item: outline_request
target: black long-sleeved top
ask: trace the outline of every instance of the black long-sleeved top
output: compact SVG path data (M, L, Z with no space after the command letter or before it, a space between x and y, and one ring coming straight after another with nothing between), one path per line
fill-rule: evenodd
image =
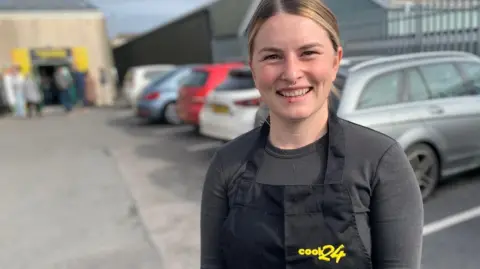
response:
M344 169L355 181L350 191L356 215L356 221L362 241L371 256L374 269L420 269L423 221L423 205L416 177L402 148L391 138L370 129L342 120L341 124L345 134L345 151L346 161ZM229 211L235 190L235 180L242 171L247 153L255 146L254 142L260 133L258 128L225 145L214 157L207 173L203 191L201 211L201 269L227 269L222 263L221 251L219 245L221 227ZM311 184L325 171L328 142L328 135L316 142L296 150L281 150L269 143L265 146L265 156L257 174L256 181L260 183L285 185L296 184Z

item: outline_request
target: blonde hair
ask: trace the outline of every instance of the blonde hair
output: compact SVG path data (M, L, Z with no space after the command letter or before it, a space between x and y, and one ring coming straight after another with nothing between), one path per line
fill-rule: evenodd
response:
M254 49L255 41L255 38L261 26L271 17L281 12L289 14L302 16L310 19L314 21L324 28L327 33L329 38L332 43L334 51L337 52L341 44L338 24L335 16L331 10L320 0L261 0L248 25L247 30L249 57L251 60ZM334 86L331 92L337 97L341 96L339 92Z

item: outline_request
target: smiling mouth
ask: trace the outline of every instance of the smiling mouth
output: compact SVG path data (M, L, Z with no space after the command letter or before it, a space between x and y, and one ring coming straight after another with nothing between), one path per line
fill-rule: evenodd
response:
M314 87L307 87L307 88L291 90L284 90L278 91L275 93L281 96L290 98L293 97L300 97L305 95L314 89L312 88Z

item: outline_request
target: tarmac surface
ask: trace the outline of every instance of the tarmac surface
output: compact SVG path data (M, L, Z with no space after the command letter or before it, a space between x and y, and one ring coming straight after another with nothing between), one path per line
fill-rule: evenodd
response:
M128 110L97 109L85 113L80 112L67 116L56 110L40 119L22 120L7 118L0 119L0 185L0 231L0 268L44 269L59 268L145 269L156 268L183 269L199 268L199 219L200 197L203 180L210 158L221 143L195 134L190 126L146 125L133 118ZM423 269L479 269L480 259L476 248L480 241L480 173L476 171L445 181L425 205L425 222L423 260Z

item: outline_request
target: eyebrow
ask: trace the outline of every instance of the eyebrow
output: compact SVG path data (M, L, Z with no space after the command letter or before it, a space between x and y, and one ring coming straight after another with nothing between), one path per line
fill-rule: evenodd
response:
M315 42L313 43L306 44L300 47L299 50L303 50L310 49L316 47L324 47L322 44ZM282 51L281 49L273 47L264 47L258 52L277 52L277 53Z

